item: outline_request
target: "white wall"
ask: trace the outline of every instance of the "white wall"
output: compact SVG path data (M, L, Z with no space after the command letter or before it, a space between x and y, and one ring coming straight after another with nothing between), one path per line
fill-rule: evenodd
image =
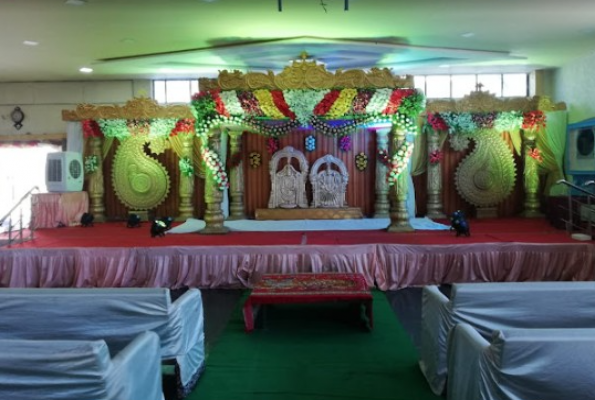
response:
M62 110L73 110L81 103L96 104L124 104L133 98L142 96L151 97L152 89L151 80L123 80L119 81L54 82L0 83L0 135L62 133L66 133L66 122L62 121ZM10 114L15 106L19 106L25 114L22 128L17 130L10 119Z
M586 119L595 118L595 53L576 60L555 71L553 81L554 85L552 97L557 101L562 101L566 103L568 110L568 123L578 122Z

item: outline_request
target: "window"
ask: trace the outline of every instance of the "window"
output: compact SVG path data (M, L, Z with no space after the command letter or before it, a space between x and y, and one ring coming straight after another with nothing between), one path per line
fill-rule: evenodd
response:
M454 75L451 77L452 83L452 92L451 97L456 98L461 98L473 91L476 90L476 75Z
M40 192L45 192L45 166L47 153L61 151L61 146L46 144L40 144L35 146L23 145L4 145L0 146L0 180L0 218L4 217L10 210L29 190L35 186L39 188ZM23 214L23 225L28 226L30 218L30 198L23 203L21 210ZM0 232L4 231L10 222L8 219L4 226L0 226ZM17 211L14 215L18 215Z
M449 75L432 75L430 76L426 76L426 96L429 98L451 98L451 84Z
M153 92L155 100L160 104L183 103L189 103L193 94L199 91L198 80L155 80L153 83Z
M527 90L528 85L527 78L527 74L503 74L503 96L508 97L525 97L528 95Z
M480 84L481 90L492 94L498 97L524 97L528 96L528 75L524 73L512 73L508 74L476 74L454 75L436 75L414 76L414 87L425 93L427 98L462 98L477 89L477 85Z

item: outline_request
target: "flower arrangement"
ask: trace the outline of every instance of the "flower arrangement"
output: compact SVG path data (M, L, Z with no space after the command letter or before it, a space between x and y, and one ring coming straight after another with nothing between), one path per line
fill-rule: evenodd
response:
M539 149L537 148L533 148L528 150L528 156L534 159L539 163L541 163L543 162L543 158Z
M314 136L312 135L308 135L305 139L305 147L306 151L311 152L315 150L316 148L316 140Z
M228 158L227 162L228 166L230 169L238 167L242 162L242 153L238 152L233 154Z
M85 138L90 137L101 137L104 135L103 134L100 127L97 122L98 121L92 120L83 120L82 123L83 135Z
M220 160L218 155L213 151L204 145L201 150L201 154L204 161L208 169L218 186L218 189L222 191L229 187L229 183L227 175Z
M393 156L387 178L388 180L389 186L394 186L398 184L398 178L402 172L407 171L407 165L412 154L414 145L412 142L404 141L399 147L396 152Z
M359 171L363 171L367 168L368 158L365 153L361 152L355 156L355 161L356 167Z
M427 119L427 123L431 126L433 130L438 131L443 131L448 130L448 126L444 120L439 113L428 113L426 119Z
M261 154L257 152L251 152L249 155L249 162L251 167L255 169L256 168L257 168L261 165L262 159Z
M98 168L98 159L96 155L90 155L85 157L84 164L84 170L86 174L91 174L95 172Z
M192 177L194 174L194 168L191 161L188 157L184 157L180 158L179 163L180 173L184 176L188 177Z
M429 162L432 164L439 164L442 159L443 159L443 152L437 149L429 153Z
M195 120L191 119L181 119L176 122L176 123L175 127L171 130L171 135L174 136L180 133L189 134L193 134L195 129Z
M522 129L528 131L535 132L540 130L546 127L546 116L542 111L538 110L524 113L523 116Z
M167 118L162 119L157 119L148 121L149 133L149 137L154 138L164 137L168 137L174 129L178 121L177 119Z
M390 167L391 163L390 158L386 149L382 149L377 152L378 160L379 161L384 165L388 167Z
M267 152L272 155L273 154L278 151L280 146L279 141L277 138L269 137L266 142Z
M339 137L339 149L342 151L346 152L351 150L352 146L351 136L347 135L346 135Z

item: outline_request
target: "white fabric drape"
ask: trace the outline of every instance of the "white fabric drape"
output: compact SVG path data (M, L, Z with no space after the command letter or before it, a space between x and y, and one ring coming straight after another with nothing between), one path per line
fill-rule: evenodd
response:
M84 143L82 124L80 121L68 121L67 124L67 146L66 150L69 151L78 153L83 155Z

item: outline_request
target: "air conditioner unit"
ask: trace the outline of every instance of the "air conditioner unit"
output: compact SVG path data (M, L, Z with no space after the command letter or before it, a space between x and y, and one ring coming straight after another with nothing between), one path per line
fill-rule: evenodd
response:
M82 154L75 152L58 152L56 153L48 153L46 163L46 185L48 192L66 192L81 191L83 187L84 175Z
M567 132L566 157L566 173L571 175L582 174L595 174L595 118L578 123L568 125Z

